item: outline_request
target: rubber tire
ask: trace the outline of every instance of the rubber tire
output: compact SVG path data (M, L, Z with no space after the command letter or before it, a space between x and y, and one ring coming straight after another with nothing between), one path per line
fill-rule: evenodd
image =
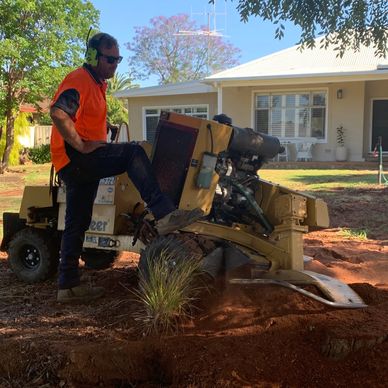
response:
M110 250L106 250L90 248L85 248L81 255L81 258L84 262L86 267L90 269L98 270L107 269L111 267L116 259L120 256L120 251Z
M59 261L59 242L50 232L34 228L28 227L19 231L14 235L9 244L8 255L8 262L11 269L19 279L27 283L36 283L44 281L48 279L56 273ZM39 258L39 263L31 267L25 262L28 247L34 247Z
M147 279L149 275L149 271L148 266L149 260L157 260L161 259L163 253L167 252L168 256L173 258L173 261L171 263L171 269L173 269L177 261L183 260L187 260L187 258L192 256L191 250L186 246L182 244L182 241L176 238L172 235L165 236L160 236L154 239L143 251L140 256L138 267L139 270L146 279ZM165 258L166 254L163 255Z

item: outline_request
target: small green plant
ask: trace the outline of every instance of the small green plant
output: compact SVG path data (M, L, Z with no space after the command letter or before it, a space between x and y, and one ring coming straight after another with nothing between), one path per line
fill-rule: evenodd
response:
M367 230L363 229L354 229L344 228L340 230L339 234L344 237L351 239L363 240L367 240L368 239L367 234Z
M144 335L156 334L159 335L173 332L177 330L179 323L192 316L193 304L203 287L199 286L199 281L201 272L200 268L201 262L193 255L186 256L184 260L175 258L177 253L166 248L158 252L156 257L148 256L145 264L146 270L139 270L139 288L135 291L136 299L140 306L134 315Z
M35 164L42 164L51 162L50 146L49 144L45 144L37 147L31 148L28 153L30 160Z
M344 147L345 145L345 130L341 124L340 126L336 128L337 134L337 145L340 147Z

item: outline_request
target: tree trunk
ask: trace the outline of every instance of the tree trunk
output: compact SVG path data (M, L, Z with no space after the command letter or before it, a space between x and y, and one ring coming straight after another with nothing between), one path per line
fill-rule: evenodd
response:
M10 153L14 144L14 127L15 117L12 111L12 109L7 109L6 116L6 141L0 168L0 174L4 173L8 166Z

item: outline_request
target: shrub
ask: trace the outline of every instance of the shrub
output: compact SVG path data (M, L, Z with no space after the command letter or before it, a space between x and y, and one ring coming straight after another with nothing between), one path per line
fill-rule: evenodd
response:
M341 124L340 126L336 128L337 132L337 145L340 147L344 147L345 145L345 130L343 126Z
M200 258L181 242L177 241L172 237L166 237L162 236L154 240L143 252L139 266L139 289L134 291L139 307L134 316L144 335L155 334L159 335L173 332L177 330L180 323L192 315L193 304L200 291L205 288L198 283L202 275Z
M45 144L40 146L29 149L29 157L31 161L35 164L42 164L47 163L51 161L50 146L49 144Z

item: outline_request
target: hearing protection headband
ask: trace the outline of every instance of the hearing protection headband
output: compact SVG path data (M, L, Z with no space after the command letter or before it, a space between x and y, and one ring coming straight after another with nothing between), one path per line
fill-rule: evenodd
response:
M89 38L90 34L92 28L90 26L88 33L86 41L86 45L87 47L85 55L85 62L90 65L93 66L97 66L98 62L98 52L97 48L93 47L92 48L92 44L98 46L100 40L103 35L99 36L94 43L93 39L94 37L89 42Z

